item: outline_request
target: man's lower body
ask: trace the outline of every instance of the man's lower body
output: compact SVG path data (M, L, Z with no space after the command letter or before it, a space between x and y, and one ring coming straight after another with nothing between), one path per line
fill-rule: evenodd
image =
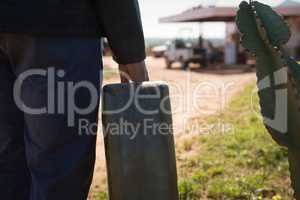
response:
M12 34L0 34L0 199L14 200L83 200L87 198L92 179L95 159L96 131L98 112L98 104L101 80L101 69L102 65L100 40L96 38L75 37L71 38L65 37L37 37Z

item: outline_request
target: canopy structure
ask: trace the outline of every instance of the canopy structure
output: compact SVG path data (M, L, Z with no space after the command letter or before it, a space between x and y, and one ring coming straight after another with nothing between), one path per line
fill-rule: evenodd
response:
M166 23L187 22L231 22L235 21L235 19L236 13L238 8L234 7L204 7L200 6L187 10L182 13L170 16L164 17L159 20L162 23ZM276 7L275 8L276 11L286 18L293 17L299 17L300 15L300 3L291 0L287 0L280 5Z

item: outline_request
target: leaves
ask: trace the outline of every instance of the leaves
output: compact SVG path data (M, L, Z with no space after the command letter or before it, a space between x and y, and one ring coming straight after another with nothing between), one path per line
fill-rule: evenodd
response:
M252 53L256 55L257 65L257 72L258 83L261 111L263 116L265 120L266 126L273 137L276 141L282 145L286 146L288 142L287 141L287 137L283 134L287 133L271 127L269 122L276 118L276 84L274 80L276 75L279 70L283 69L285 65L285 60L282 59L279 51L276 50L271 44L263 24L259 16L256 16L255 8L258 7L262 8L258 2L255 2L256 6L257 7L253 7L245 1L240 4L240 8L237 14L237 25L239 29L242 34L242 45L246 48ZM277 76L277 82L285 82L284 72L279 75L281 76Z
M291 33L289 29L288 25L284 20L282 16L281 16L273 10L270 6L255 1L251 3L251 5L256 12L256 14L259 18L261 21L267 33L269 41L270 42L272 46L276 46L279 47L287 43L291 37Z
M287 24L282 17L278 14L269 6L256 1L249 4L243 1L240 5L240 9L237 14L237 25L243 35L242 40L242 45L256 55L257 67L257 73L261 111L264 118L265 125L272 136L278 143L289 148L289 154L290 168L292 183L297 199L300 199L300 172L299 174L300 160L299 152L300 144L300 125L299 121L300 117L299 106L300 78L300 67L285 51L283 45L287 43L290 38L291 33ZM280 118L286 112L277 110L285 107L287 105L287 117ZM279 129L287 123L287 134ZM283 95L288 101L279 98ZM288 79L287 72L291 73ZM269 126L271 121L273 125ZM277 86L281 86L280 90ZM281 87L284 86L285 90Z
M250 5L246 1L242 1L240 5L237 13L237 17L236 22L239 29L242 34L242 45L253 54L257 53L263 48L261 39L257 28L255 16Z

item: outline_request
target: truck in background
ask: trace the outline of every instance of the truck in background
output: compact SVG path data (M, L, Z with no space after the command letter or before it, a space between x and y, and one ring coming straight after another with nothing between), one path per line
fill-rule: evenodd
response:
M172 41L167 43L167 48L165 52L164 53L164 57L166 62L166 66L168 69L172 68L172 64L176 62L182 63L181 64L182 69L186 69L188 68L190 63L195 63L199 64L203 67L206 67L207 63L206 62L206 50L200 47L195 47L190 43L189 43L182 39L176 39Z

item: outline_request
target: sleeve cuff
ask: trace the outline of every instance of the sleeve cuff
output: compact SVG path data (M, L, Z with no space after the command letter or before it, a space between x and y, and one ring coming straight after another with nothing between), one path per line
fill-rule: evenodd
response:
M113 57L114 61L118 63L119 64L125 65L134 63L138 63L144 61L146 58L146 54L144 53L145 54L137 55L134 57L124 57L120 58L120 57L118 58L114 55Z
M145 60L146 58L145 45L144 40L124 40L121 42L120 40L113 50L114 60L119 64L124 64L124 65L128 64L137 63Z

